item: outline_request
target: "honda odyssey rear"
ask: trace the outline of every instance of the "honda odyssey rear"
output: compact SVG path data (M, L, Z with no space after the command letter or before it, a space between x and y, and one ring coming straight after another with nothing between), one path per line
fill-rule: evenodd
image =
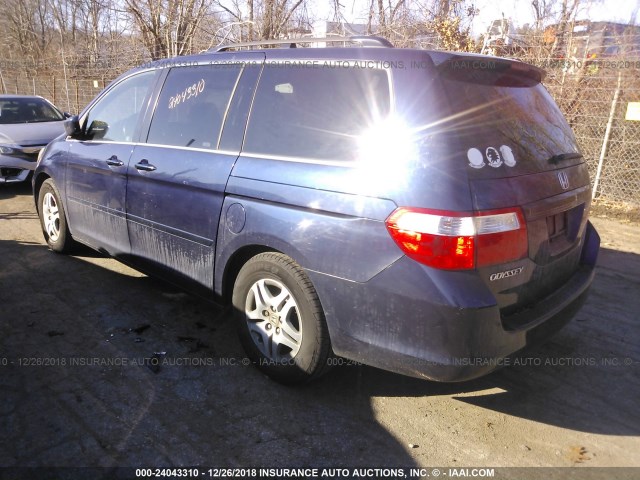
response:
M401 201L385 222L388 232L407 258L388 267L374 283L387 283L386 304L394 306L394 329L399 333L390 343L386 338L375 349L361 331L349 333L350 349L360 349L363 362L374 356L389 369L440 380L461 380L471 378L505 364L504 357L546 337L566 323L584 301L593 276L600 239L587 218L591 197L587 167L568 124L541 82L545 73L532 66L502 59L439 53L431 55L435 65L429 95L417 93L413 98L422 98L426 112L422 122L412 126L422 150L418 167L412 172L426 188L413 183L414 193ZM436 198L433 189L433 175L439 176ZM375 291L368 295L384 295Z

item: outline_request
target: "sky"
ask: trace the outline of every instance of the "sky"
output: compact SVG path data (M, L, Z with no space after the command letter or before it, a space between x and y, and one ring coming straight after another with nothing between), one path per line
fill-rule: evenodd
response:
M511 17L515 26L522 26L527 23L533 23L531 0L475 0L475 6L481 11L472 24L472 31L477 35L485 31L491 21L502 17L502 12L506 18ZM634 12L637 14L635 23L640 24L640 0L582 0L585 5L581 7L578 19L583 19L587 18L594 21L607 21L623 23L628 23L632 17ZM339 0L344 7L343 12L348 21L365 24L367 8L370 0ZM317 0L315 8L312 8L319 18L330 18L332 0Z

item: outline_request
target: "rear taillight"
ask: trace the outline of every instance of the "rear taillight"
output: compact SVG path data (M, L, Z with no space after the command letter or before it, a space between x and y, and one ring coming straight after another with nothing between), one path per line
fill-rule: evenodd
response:
M395 210L385 221L389 233L406 255L421 263L435 268L455 270L462 269L471 269L509 262L523 258L527 255L528 249L526 226L522 212L519 208L484 211L472 213L401 207Z

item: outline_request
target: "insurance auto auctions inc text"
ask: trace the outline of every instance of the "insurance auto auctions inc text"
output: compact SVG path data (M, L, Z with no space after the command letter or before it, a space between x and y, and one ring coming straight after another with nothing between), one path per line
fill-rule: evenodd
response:
M441 469L435 468L347 468L341 469L337 468L317 469L312 468L298 469L275 468L255 469L255 475L260 478L426 478L451 477L455 478L462 477L483 477L490 478L495 476L495 469L491 468L445 468Z

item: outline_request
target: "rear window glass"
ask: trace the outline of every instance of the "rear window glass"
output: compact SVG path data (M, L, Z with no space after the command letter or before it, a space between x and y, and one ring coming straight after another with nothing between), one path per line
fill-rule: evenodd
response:
M569 125L548 92L540 83L504 71L493 74L485 69L476 74L469 72L455 76L449 73L441 76L448 106L445 110L449 119L442 127L449 145L454 145L454 158L465 158L471 171L475 171L477 176L512 176L564 167L580 162L577 143ZM565 154L568 159L559 164L549 159Z
M378 120L387 116L390 109L390 97L388 76L386 70L376 69L336 68L329 66L319 66L315 69L271 64L266 65L261 77L250 117L244 148L244 152L274 156L295 157L326 160L356 160L358 138Z
M208 66L204 65L195 67L183 67L171 69L167 77L157 103L147 139L147 143L207 149L216 149L224 115L241 70L241 65Z
M63 114L47 102L41 99L35 98L27 99L7 99L0 100L0 124L34 123L45 122L60 121L64 120Z

